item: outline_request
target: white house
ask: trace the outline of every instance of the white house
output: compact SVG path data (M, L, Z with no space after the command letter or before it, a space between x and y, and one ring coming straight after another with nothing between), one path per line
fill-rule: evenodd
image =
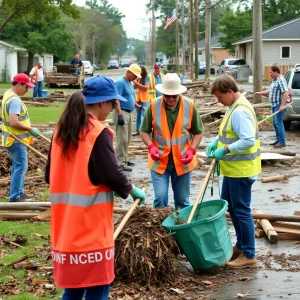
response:
M51 54L44 54L40 55L35 53L33 61L33 66L36 66L38 62L42 62L44 67L45 71L49 71L52 69L53 65L53 55ZM24 72L27 70L28 62L28 54L26 53L25 55L19 58L19 72Z
M12 81L13 77L18 73L18 52L21 51L26 51L26 49L1 40L0 41L0 79L3 81Z

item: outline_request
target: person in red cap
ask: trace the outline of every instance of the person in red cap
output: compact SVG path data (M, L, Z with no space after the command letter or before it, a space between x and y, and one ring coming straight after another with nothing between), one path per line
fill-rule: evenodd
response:
M4 93L2 104L2 144L9 152L12 163L11 175L11 179L9 199L10 202L15 202L30 201L24 192L24 178L28 167L27 154L27 148L9 135L11 133L22 139L25 144L33 144L33 137L37 137L40 133L38 129L31 127L30 119L28 113L27 108L20 98L22 96L28 91L28 88L33 88L34 86L31 82L30 77L23 73L19 73L14 77L11 88Z
M153 72L150 74L148 76L146 80L146 86L148 87L149 91L149 98L150 102L151 100L161 96L163 95L155 88L156 83L157 84L162 84L162 80L164 76L160 71L160 66L159 64L155 64L154 67L154 72Z

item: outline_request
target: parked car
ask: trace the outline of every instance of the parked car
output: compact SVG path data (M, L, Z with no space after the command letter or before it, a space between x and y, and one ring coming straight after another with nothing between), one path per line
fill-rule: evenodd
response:
M199 75L204 74L205 74L206 70L206 61L202 60L200 61L199 62ZM212 63L210 66L210 74L215 74L215 69Z
M103 70L102 66L98 64L93 64L94 70Z
M91 63L90 61L82 61L84 68L84 74L87 75L93 76L94 68Z
M169 63L169 61L168 60L164 60L163 62L162 60L161 67L162 68L167 68Z
M300 121L300 64L298 64L293 68L288 70L284 77L286 77L285 78L287 82L289 94L288 102L292 102L292 103L286 110L285 116L284 119L284 125L286 130L290 130L292 120L293 121Z
M118 69L119 67L119 65L118 60L112 59L114 60L109 60L108 65L108 69Z
M232 58L230 59L225 59L218 65L217 74L218 75L225 74L229 75L233 75L236 73L237 69L237 68L244 67L248 67L249 69L249 66L244 59L240 59Z
M131 63L131 60L129 59L122 59L121 63L120 64L121 67L129 67Z

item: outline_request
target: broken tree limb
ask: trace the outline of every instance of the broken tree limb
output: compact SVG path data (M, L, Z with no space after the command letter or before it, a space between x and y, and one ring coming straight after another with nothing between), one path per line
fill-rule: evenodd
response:
M278 215L264 214L252 213L252 218L256 220L257 219L266 219L270 221L276 221L293 222L300 222L300 216L290 216ZM229 213L227 211L226 213L226 217L229 217Z
M285 175L272 176L266 177L261 177L261 181L262 183L266 183L270 182L275 181L285 180L289 178L289 176L285 174Z
M16 260L9 264L4 267L7 267L12 266L16 264L24 261L28 259L28 256L27 255L22 257L21 258Z
M269 221L266 219L259 219L258 222L266 234L268 238L271 243L277 243L278 241L278 235L276 231ZM257 210L253 210L253 213L261 213L261 211Z

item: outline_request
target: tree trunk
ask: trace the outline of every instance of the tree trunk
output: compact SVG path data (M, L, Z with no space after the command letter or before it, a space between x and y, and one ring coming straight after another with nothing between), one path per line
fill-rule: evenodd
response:
M28 64L26 74L29 74L31 70L33 67L33 63L34 53L30 52L28 52Z

